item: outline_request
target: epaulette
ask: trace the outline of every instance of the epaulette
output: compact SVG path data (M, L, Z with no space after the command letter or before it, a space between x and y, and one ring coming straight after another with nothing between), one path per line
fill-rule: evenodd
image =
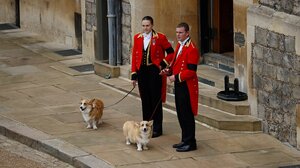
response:
M143 33L138 33L140 34L136 37L139 38L143 37Z
M157 31L156 33L153 29L152 33L152 37L158 38L159 37Z

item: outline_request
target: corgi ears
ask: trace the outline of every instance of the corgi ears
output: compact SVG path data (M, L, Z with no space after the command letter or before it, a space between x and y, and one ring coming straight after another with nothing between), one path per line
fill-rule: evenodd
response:
M96 99L92 99L88 101L88 104L92 105L95 100Z
M153 124L153 120L152 120L148 122L149 126L152 126Z

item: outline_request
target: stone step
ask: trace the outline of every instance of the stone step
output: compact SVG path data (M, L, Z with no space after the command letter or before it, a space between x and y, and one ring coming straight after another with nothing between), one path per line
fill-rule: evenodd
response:
M229 82L232 83L233 83L234 79L234 74L223 70L218 69L214 67L204 64L199 64L197 68L197 74L199 82L202 83L224 90L224 78L226 75L229 76Z
M198 115L194 118L198 121L205 124L210 126L221 130L240 131L246 131L255 132L260 131L262 130L261 125L261 121L258 119L249 115L236 115L229 113L226 112L222 110L214 108L210 106L204 105L199 100L198 111ZM168 94L167 100L168 100L164 105L164 107L172 110L176 111L174 100L174 95L170 94Z
M221 130L240 131L248 131L253 132L262 131L261 125L261 121L258 119L249 115L231 115L227 113L225 113L221 111L207 106L199 105L198 115L196 116L196 120L197 120L210 126Z
M216 88L207 86L208 85L200 84L199 85L199 103L213 108L218 109L231 114L238 115L249 115L250 113L250 106L247 100L241 101L227 101L217 98L217 93L222 90L220 90Z
M245 102L228 102L221 100L217 99L213 93L216 92L213 87L205 86L201 83L200 86L199 114L195 119L199 121L210 126L221 130L244 131L261 131L261 121L253 117L245 114L249 112L249 105ZM130 81L126 78L111 78L113 79L103 80L102 83L108 86L123 92L128 93L132 88ZM163 104L164 108L170 109L176 111L174 100L174 94L168 93L167 96L167 102ZM139 97L138 89L136 87L131 94L133 96ZM236 115L232 113L227 113L235 110ZM214 107L220 108L218 109Z
M234 73L234 59L233 52L230 52L226 53L221 53L223 54L215 53L205 53L203 56L203 63L209 65L218 69L226 71L232 73Z

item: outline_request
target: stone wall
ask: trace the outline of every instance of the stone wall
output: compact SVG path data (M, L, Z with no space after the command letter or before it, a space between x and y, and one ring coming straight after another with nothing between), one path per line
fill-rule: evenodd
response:
M85 28L87 31L91 31L97 26L96 23L97 23L96 16L96 4L95 0L86 0L85 3L85 9L86 13L85 22L86 24Z
M16 16L15 9L15 0L1 0L0 3L0 23L15 23L16 21L16 19L15 14Z
M263 125L264 131L274 136L284 142L288 142L293 145L296 145L296 106L300 99L300 56L295 53L295 37L286 35L258 27L255 28L255 41L252 45L253 75L254 82L253 84L257 91L258 99L258 115L263 121Z
M71 0L20 0L20 24L22 29L43 35L46 40L57 42L65 45L71 48L78 48L77 41L75 35L75 18L74 13L81 13L81 7L79 1Z
M96 15L96 8L95 10L96 4L96 0L82 0L81 3L82 23L82 52L83 52L82 56L82 60L86 62L94 62L95 58L95 50L96 22L97 24Z
M253 2L248 0L247 1L243 0L235 0L233 1L234 17L234 71L235 77L239 79L239 87L240 91L248 93L247 86L249 82L247 78L248 74L247 59L246 60L247 54L247 46L246 42L247 34L247 10L249 6L253 4Z
M131 50L132 46L131 27L131 6L129 0L123 0L122 3L122 61L123 65L127 65L130 64Z
M265 6L267 6L275 10L284 12L286 13L295 15L300 16L300 1L298 0L259 0L259 3Z

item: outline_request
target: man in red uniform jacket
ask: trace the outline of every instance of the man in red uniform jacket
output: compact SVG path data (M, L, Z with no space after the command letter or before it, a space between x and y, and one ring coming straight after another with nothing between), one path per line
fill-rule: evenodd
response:
M153 19L149 16L145 16L142 20L143 33L139 33L134 36L134 43L132 51L131 78L134 87L138 81L139 90L142 103L143 119L148 121L153 119L153 133L152 137L157 137L162 135L162 122L163 118L162 109L162 102L165 102L166 96L166 76L162 76L159 74L161 69L167 67L167 61L163 58L165 58L165 51L168 55L172 55L174 51L171 45L164 34L157 32L153 31Z
M195 121L194 117L198 112L198 79L196 74L198 62L200 57L197 49L195 45L191 40L189 36L189 25L186 23L180 23L176 28L176 34L178 42L173 56L169 56L165 59L171 64L169 69L167 68L161 71L161 74L169 74L169 81L174 82L175 92L175 99L177 116L179 121L182 132L181 142L173 145L177 152L185 152L198 149L197 148L195 136Z

